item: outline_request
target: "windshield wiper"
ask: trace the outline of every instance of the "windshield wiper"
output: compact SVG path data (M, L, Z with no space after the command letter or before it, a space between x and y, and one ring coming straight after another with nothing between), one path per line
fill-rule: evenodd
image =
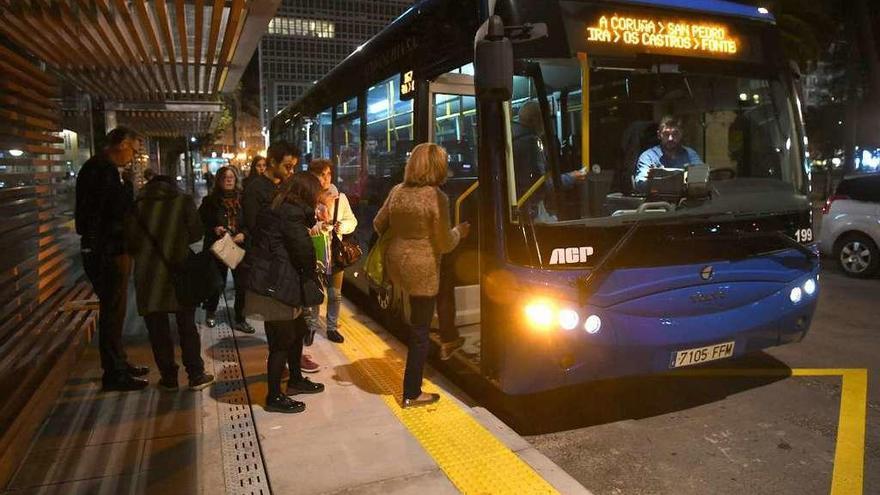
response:
M611 270L612 265L611 262L629 242L641 225L641 220L636 220L617 242L598 262L590 273L580 280L579 291L579 301L581 305L585 305L607 277Z

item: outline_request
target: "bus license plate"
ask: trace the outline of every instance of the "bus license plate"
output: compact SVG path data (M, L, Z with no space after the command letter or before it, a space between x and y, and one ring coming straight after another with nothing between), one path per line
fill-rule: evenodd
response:
M726 358L733 356L735 341L721 343L705 347L689 349L674 352L672 357L671 368L683 367Z

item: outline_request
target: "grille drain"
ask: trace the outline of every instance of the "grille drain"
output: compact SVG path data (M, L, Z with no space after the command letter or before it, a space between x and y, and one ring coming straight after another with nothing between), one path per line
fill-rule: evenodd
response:
M271 495L270 489L256 431L246 387L232 330L226 322L219 323L215 328L215 339L214 371L216 378L215 389L217 396L219 424L221 439L224 475L228 495Z

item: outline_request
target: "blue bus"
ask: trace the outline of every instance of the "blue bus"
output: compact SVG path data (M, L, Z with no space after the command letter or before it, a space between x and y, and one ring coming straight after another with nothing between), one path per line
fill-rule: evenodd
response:
M599 379L662 372L723 360L802 339L808 331L818 296L818 266L811 220L809 172L796 66L785 59L773 17L764 9L717 0L496 0L425 0L415 5L352 54L272 120L271 137L299 143L306 157L332 158L339 189L347 194L360 223L354 236L366 253L375 241L371 222L392 186L401 181L408 152L420 141L443 144L449 154L448 193L454 221L470 221L472 235L444 259L443 273L454 286L454 323L468 343L453 359L465 372L480 373L507 394L531 393ZM346 290L391 326L406 318L405 296L393 287L371 284L361 264L346 269Z

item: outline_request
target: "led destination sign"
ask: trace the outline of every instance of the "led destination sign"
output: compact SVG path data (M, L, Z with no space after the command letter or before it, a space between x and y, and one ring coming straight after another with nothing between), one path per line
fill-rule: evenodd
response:
M696 21L675 21L659 19L644 15L601 15L594 25L586 27L587 42L628 47L679 50L690 51L701 56L724 55L736 55L740 49L739 40L731 36L727 27L722 25Z

